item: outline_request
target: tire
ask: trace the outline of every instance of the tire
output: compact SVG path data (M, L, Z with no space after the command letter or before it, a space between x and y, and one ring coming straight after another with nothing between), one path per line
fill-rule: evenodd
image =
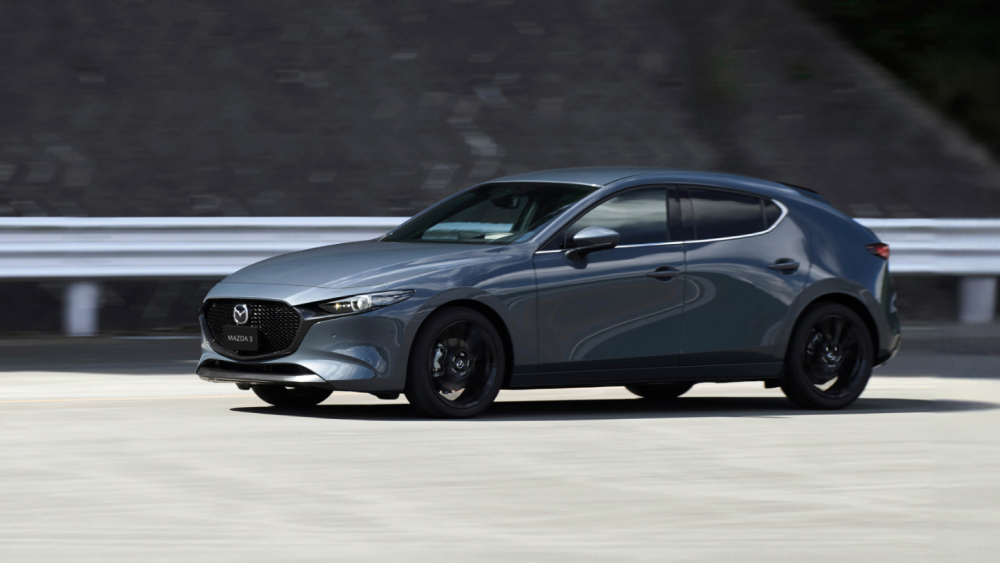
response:
M424 415L440 418L467 418L476 416L486 410L495 399L503 382L506 366L503 342L495 326L483 315L471 309L460 307L450 307L436 312L426 320L415 338L409 360L405 394L409 402Z
M664 383L662 384L639 384L626 386L627 390L644 399L659 401L667 401L675 399L681 396L693 387L695 383Z
M332 390L315 387L287 387L279 385L253 385L252 390L262 400L277 407L288 408L300 408L316 406L332 394Z
M848 307L838 304L824 304L806 313L800 320L790 341L785 360L785 372L781 384L782 391L793 403L802 408L830 410L843 408L853 403L862 393L870 377L874 359L874 345L870 332L862 319Z

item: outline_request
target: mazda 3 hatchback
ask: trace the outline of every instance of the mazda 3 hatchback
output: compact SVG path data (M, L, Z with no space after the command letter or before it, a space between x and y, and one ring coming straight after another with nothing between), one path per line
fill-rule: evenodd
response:
M234 273L210 290L201 312L202 354L196 373L204 380L234 383L278 407L316 406L334 391L366 392L390 400L403 393L420 412L439 417L471 417L487 409L501 389L623 386L646 400L673 400L700 382L763 381L767 388L780 388L798 407L835 410L851 404L863 391L873 368L891 359L900 345L900 330L888 265L889 249L874 234L805 188L738 176L644 168L587 168L536 172L493 180L448 197L378 239L310 249L265 260Z

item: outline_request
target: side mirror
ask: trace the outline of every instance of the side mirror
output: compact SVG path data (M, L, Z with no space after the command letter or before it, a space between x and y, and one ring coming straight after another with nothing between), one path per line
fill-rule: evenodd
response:
M573 261L577 261L581 260L588 254L595 251L613 248L617 245L620 239L620 235L614 230L602 227L586 227L573 236L574 247L565 253L567 258Z

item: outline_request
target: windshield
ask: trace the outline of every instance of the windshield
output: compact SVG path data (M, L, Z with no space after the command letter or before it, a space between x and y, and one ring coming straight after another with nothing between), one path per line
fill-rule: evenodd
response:
M532 233L560 214L566 208L598 188L592 186L528 183L503 183L481 186L433 207L424 214L402 225L381 240L396 242L422 242L506 245Z

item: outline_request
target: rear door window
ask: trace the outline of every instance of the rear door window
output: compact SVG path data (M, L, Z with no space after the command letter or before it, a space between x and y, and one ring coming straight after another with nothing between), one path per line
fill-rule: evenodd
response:
M762 199L753 196L723 191L691 188L689 194L693 216L693 232L689 231L694 240L703 240L725 238L752 234L766 230L770 211L766 208ZM774 217L775 222L780 214L780 209L778 215ZM776 205L769 202L776 209Z

